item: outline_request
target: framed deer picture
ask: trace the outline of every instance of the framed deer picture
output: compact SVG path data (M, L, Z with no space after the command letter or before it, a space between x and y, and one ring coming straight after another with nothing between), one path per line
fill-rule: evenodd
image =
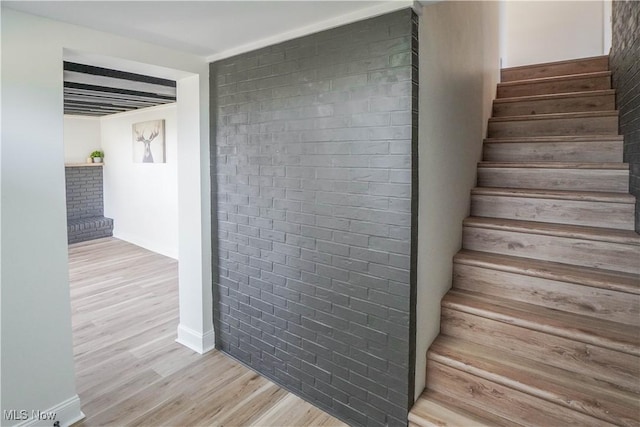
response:
M165 152L165 119L160 120L155 120L136 123L132 125L133 149L133 159L134 163L166 163Z

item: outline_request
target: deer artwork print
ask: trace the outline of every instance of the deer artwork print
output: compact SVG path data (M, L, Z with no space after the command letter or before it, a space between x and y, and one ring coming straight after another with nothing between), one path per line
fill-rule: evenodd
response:
M156 120L133 124L134 156L134 161L144 163L164 163L164 120Z

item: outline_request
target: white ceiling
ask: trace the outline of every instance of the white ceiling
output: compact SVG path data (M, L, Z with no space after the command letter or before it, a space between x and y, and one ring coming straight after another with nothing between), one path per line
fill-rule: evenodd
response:
M301 0L297 1L2 1L3 6L24 12L120 35L180 50L204 57L210 61L354 21L398 9L412 6L413 2L406 0L378 1L363 0L355 1L321 1Z

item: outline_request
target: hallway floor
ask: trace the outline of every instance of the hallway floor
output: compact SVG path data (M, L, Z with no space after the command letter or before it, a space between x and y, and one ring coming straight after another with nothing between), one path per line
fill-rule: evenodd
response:
M114 238L107 238L70 245L69 253L73 334L77 389L86 418L73 426L135 425L162 426L229 426L344 426L344 424L216 350L204 355L200 355L175 342L178 314L177 261Z

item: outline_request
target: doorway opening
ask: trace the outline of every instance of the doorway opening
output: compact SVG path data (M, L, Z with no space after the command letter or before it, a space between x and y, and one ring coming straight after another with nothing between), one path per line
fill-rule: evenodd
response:
M104 389L126 385L127 392L137 389L128 382L143 384L157 376L166 376L214 347L209 266L204 261L210 246L209 222L202 207L209 205L202 195L209 193L201 178L202 158L208 163L208 143L202 139L201 94L200 75L116 58L65 51L65 162L75 171L86 169L94 173L87 179L103 189L102 200L91 199L88 203L103 204L103 211L94 206L91 215L108 223L112 218L114 238L109 231L90 230L90 236L99 238L72 243L69 252L70 286L77 387L85 412L104 406ZM95 163L87 157L96 152L102 154L103 162ZM166 85L159 84L173 79L173 100ZM85 189L78 192L97 196L97 189ZM92 395L98 388L103 392Z

